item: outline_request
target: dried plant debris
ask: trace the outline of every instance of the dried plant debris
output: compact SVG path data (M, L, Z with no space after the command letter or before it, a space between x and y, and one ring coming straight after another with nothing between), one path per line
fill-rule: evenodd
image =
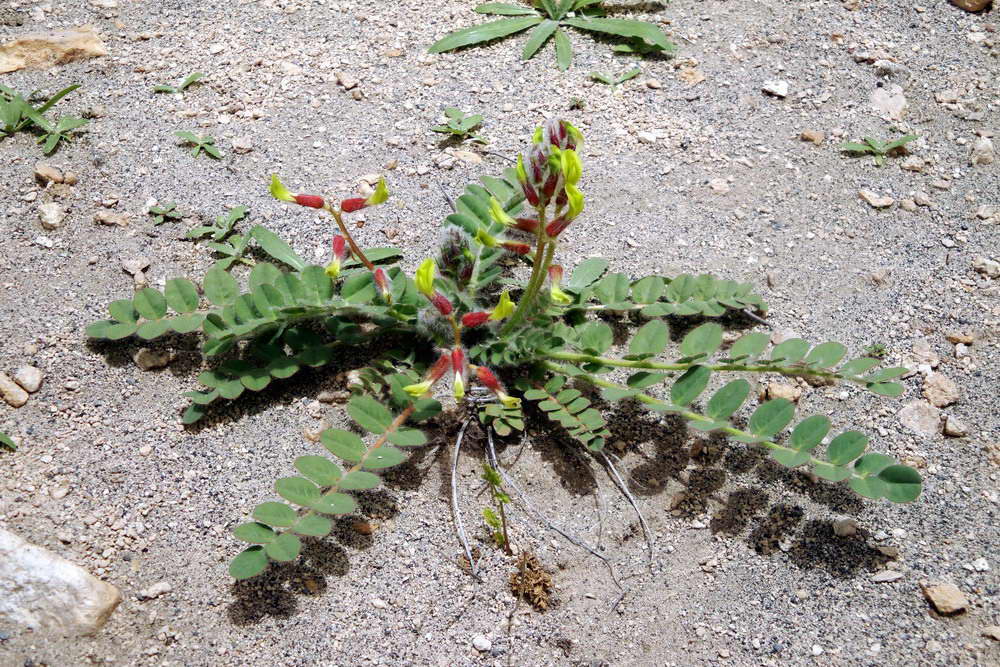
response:
M539 611L544 611L548 609L551 602L550 598L553 588L552 576L545 570L539 560L532 552L522 551L518 559L517 570L510 575L510 588L515 597L522 599L528 602Z

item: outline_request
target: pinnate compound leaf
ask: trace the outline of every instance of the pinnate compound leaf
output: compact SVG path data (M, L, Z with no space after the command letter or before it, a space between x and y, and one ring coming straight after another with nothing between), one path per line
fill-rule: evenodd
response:
M385 444L371 452L363 459L362 464L363 468L370 469L381 469L391 467L399 464L405 461L407 456L404 452L391 445Z
M291 526L295 521L297 516L294 510L286 504L277 502L270 501L259 504L252 512L252 517L260 522L271 526L284 527Z
M328 493L321 497L316 499L310 508L323 514L336 515L348 514L355 511L357 506L356 501L348 494L336 493Z
M440 53L492 40L519 32L542 22L543 18L539 15L521 18L506 18L467 28L456 31L436 42L429 49L429 53Z
M296 458L294 462L294 466L300 473L313 482L322 487L335 485L341 478L341 472L340 468L323 456L308 455Z
M167 304L176 312L182 314L190 313L197 309L199 301L197 289L192 282L184 278L174 278L167 281L165 285L164 293Z
M774 361L789 364L795 363L801 360L806 354L810 347L809 341L799 338L794 338L785 341L775 346L772 351L771 358Z
M294 560L300 554L302 545L300 540L296 535L286 532L281 534L273 541L265 545L265 551L268 557L276 561L283 562L288 562Z
M922 488L922 480L917 471L908 466L896 464L886 467L878 473L878 478L885 486L884 496L892 502L899 503L913 502L920 495Z
M333 525L331 520L325 517L314 514L307 514L299 519L290 529L300 535L315 537L323 537L327 535L332 531Z
M217 265L213 265L206 273L203 284L204 291L206 298L214 304L220 306L225 306L234 303L239 295L239 289L236 280L226 271Z
M342 478L337 487L343 490L365 490L377 487L381 482L381 478L377 475L365 471L357 470L349 473Z
M325 448L334 455L349 462L354 463L360 462L365 454L366 448L364 443L358 435L342 429L326 429L321 434L321 441Z
M706 414L714 420L726 420L741 407L751 391L751 384L746 379L737 379L728 383L713 394L706 405Z
M687 334L682 341L680 347L681 354L686 358L691 357L707 357L716 351L722 343L723 328L715 323L710 322L698 326Z
M566 287L569 291L578 292L591 285L599 279L605 272L609 266L609 262L603 258L593 257L581 262L574 270Z
M752 332L741 337L734 342L729 352L729 358L736 360L747 359L752 360L757 358L765 350L769 343L770 338L768 334L760 332Z
M247 549L242 552L234 558L230 565L229 572L231 576L238 580L248 579L261 573L267 568L269 561L263 547L259 546L255 546Z
M686 406L693 402L706 388L711 375L711 370L704 366L695 365L688 369L672 386L670 392L671 400L675 405Z
M301 477L287 477L276 480L275 485L276 492L283 498L294 504L305 507L309 507L319 499L320 495L320 490L314 483Z
M651 320L641 327L635 334L630 343L628 355L632 358L643 359L655 356L661 353L666 347L669 337L668 326L661 320Z
M794 415L795 407L788 399L778 398L763 403L756 409L749 421L749 430L756 436L766 438L772 437L786 427Z
M243 541L255 544L266 544L275 540L277 536L268 526L261 523L253 522L238 525L233 531L234 536Z
M837 436L831 441L827 447L826 457L829 462L836 466L844 465L858 458L866 449L869 441L868 437L862 433L855 431L847 431Z
M825 342L811 349L805 358L805 363L815 368L819 368L823 369L832 367L841 361L847 352L847 348L839 342Z
M406 447L411 447L420 446L426 444L427 439L423 432L417 429L409 428L400 428L388 434L387 439L395 445Z
M144 288L137 291L133 299L133 304L137 312L144 318L150 320L157 320L162 318L166 315L167 303L162 293L157 290L150 288Z
M391 426L393 419L391 412L384 406L368 395L360 395L352 398L348 403L347 410L351 418L367 431L376 434L382 434Z

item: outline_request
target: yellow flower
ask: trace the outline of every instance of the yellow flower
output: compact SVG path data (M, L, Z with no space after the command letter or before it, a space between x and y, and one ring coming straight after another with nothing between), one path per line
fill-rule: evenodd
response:
M373 194L365 200L365 204L369 206L381 204L387 200L389 196L389 192L386 185L384 178L380 178Z
M282 201L295 203L295 199L294 196L280 180L278 176L275 173L272 177L270 187L270 194L275 198Z
M502 320L511 315L515 309L515 305L511 299L510 299L508 291L505 290L501 295L498 303L492 312L489 319L492 321Z
M436 267L435 261L431 258L427 258L421 264L416 272L415 279L416 286L421 293L430 298L434 295L434 289L433 285Z

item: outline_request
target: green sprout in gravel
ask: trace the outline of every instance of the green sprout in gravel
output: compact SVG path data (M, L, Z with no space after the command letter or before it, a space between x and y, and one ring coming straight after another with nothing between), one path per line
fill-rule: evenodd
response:
M253 237L250 233L244 234L235 234L234 230L236 223L245 218L249 210L247 206L236 206L223 216L218 216L212 225L206 225L194 227L185 234L185 238L194 240L208 237L212 239L205 244L214 251L224 256L216 264L224 269L229 269L236 261L252 266L254 262L244 256Z
M491 497L496 507L496 511L488 507L482 510L484 522L497 546L502 547L507 555L512 555L505 506L511 502L511 497L502 489L502 479L498 471L488 464L484 462L482 478L489 489Z
M43 145L43 152L48 155L54 152L60 143L71 141L71 133L87 124L87 120L71 116L61 117L53 123L43 115L69 93L79 88L78 84L62 89L37 107L28 102L26 98L10 88L0 85L0 138L8 137L19 131L31 128L40 134L36 142Z
M177 93L182 92L195 83L205 77L204 73L200 72L194 72L182 80L176 87L164 84L160 84L153 87L153 93Z
M157 206L151 206L147 212L153 219L154 227L169 221L175 221L182 218L182 214L176 210L176 203L171 202L166 204Z
M533 28L522 51L522 60L530 60L551 38L554 42L557 66L564 71L569 68L574 54L565 27L624 39L628 52L639 53L643 50L670 53L676 48L658 27L648 22L606 17L601 0L535 0L530 7L500 2L490 2L478 5L475 9L477 13L509 17L455 31L434 44L428 49L432 53L440 53L487 42Z
M627 81L636 77L642 71L640 67L636 67L616 77L595 71L589 73L590 78L601 83L611 86L613 88Z
M881 167L885 162L888 156L905 153L907 144L916 139L917 135L910 134L889 142L883 142L873 138L865 137L863 143L853 142L844 143L840 147L841 151L862 155L873 155L875 165Z
M354 513L358 506L355 493L380 486L380 472L407 461L407 450L431 443L419 424L436 418L445 393L485 425L490 462L515 501L531 506L509 472L497 461L491 434L555 430L578 443L580 457L604 468L636 512L652 559L652 536L636 500L605 449L614 428L604 420L603 404L626 402L685 422L688 427L767 452L775 463L791 468L804 467L817 479L840 483L864 497L905 503L920 496L922 483L917 471L883 454L866 452L870 437L857 430L834 431L831 419L822 413L796 417L798 405L784 398L757 401L747 376L776 376L848 383L875 395L900 396L905 368L882 368L874 357L849 358L844 344L793 338L772 346L770 333L754 330L726 338L725 326L744 328L767 310L751 285L707 275L633 276L611 271L607 260L589 257L567 272L555 261L559 247L572 243L571 225L584 211L580 131L555 118L536 130L530 147L506 173L468 186L445 221L440 248L410 275L398 265L396 249L362 249L351 235L346 217L389 199L384 180L370 195L339 200L291 191L275 176L270 191L278 200L326 212L337 226L326 266L306 262L276 235L255 236L272 261L257 261L245 277L212 267L199 286L185 278L168 279L163 291L147 287L109 305L110 317L86 328L91 338L117 340L134 335L143 340L201 329L202 351L210 366L198 378L204 389L190 392L184 423L196 423L223 404L307 370L334 364L345 349L374 356L369 364L381 381L355 385L345 410L358 429L328 428L318 436L324 453L299 456L273 486L277 497L258 504L233 534L248 545L231 563L230 572L237 580L257 576L273 562L294 561L302 551L302 537L324 537L334 529L332 518ZM521 280L504 267L513 260L530 266L530 275ZM574 544L603 559L597 548L573 538ZM453 449L456 462L464 426Z
M453 107L449 107L444 110L446 120L446 124L432 127L431 130L435 132L449 134L454 137L457 137L464 141L470 140L479 142L485 144L489 142L473 133L473 130L482 124L484 119L482 115L478 114L467 114L459 109Z
M0 448L5 448L11 451L17 451L17 445L12 438L2 431L0 431Z
M212 158L219 159L223 156L215 146L215 140L212 136L206 135L199 137L193 133L188 131L176 131L174 134L183 140L185 144L193 145L192 156L196 157L203 151Z
M888 352L887 346L883 343L876 342L869 345L864 348L863 352L870 357L878 359L884 359Z

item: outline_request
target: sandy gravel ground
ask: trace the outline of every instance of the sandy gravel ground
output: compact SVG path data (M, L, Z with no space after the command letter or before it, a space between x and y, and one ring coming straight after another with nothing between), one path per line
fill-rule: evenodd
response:
M426 47L448 31L479 20L470 2L434 0L388 2L121 0L110 10L77 1L3 3L0 40L35 30L94 24L107 41L109 56L59 68L2 75L0 83L26 91L84 84L61 106L97 114L81 138L46 161L80 177L62 200L70 214L60 230L41 230L36 207L51 199L32 179L41 152L25 133L0 143L0 371L35 363L45 374L44 387L17 411L0 405L0 426L23 442L17 454L0 454L0 522L31 541L52 549L120 587L126 599L96 638L57 640L0 627L0 664L384 665L990 665L1000 660L1000 643L981 634L1000 622L1000 445L998 337L1000 282L973 269L976 258L1000 260L1000 166L969 164L974 143L1000 130L1000 15L964 13L944 1L860 0L854 12L838 1L686 0L622 13L659 20L680 46L677 59L642 62L643 74L616 90L588 81L588 71L623 72L633 63L585 35L572 35L577 59L566 74L554 69L551 47L527 64L518 60L524 36L454 55L428 56ZM213 261L203 247L179 240L186 228L243 203L251 208L248 224L267 223L306 257L325 256L331 223L268 199L265 179L276 170L293 186L346 197L362 175L385 172L395 193L393 203L370 214L358 237L367 245L405 244L409 269L434 246L448 193L507 164L490 154L479 165L450 158L429 127L449 105L485 113L489 151L513 157L542 118L562 115L587 134L584 181L588 212L568 232L564 264L600 254L631 275L704 271L761 285L775 328L860 349L881 342L893 362L931 354L962 395L941 413L967 425L966 438L917 433L900 423L899 408L921 397L921 375L912 376L901 399L878 399L849 387L813 389L800 400L804 408L831 413L835 425L873 433L873 446L922 467L927 491L911 506L863 502L843 490L775 468L740 445L706 438L648 414L613 413L614 439L626 443L622 463L656 536L652 575L634 517L607 478L541 423L535 436L506 446L502 457L532 496L575 531L601 543L627 592L623 599L603 565L517 513L513 539L537 554L556 582L552 608L542 614L514 601L506 587L513 563L475 534L484 558L481 582L461 570L447 506L447 431L398 472L296 566L274 569L259 581L234 586L225 569L240 545L228 534L300 454L315 451L302 432L340 421L341 409L314 401L352 361L238 402L203 429L184 430L178 418L202 362L186 348L166 370L143 372L130 359L138 344L88 346L82 329L133 288L122 259L147 256L151 284L179 275L199 276ZM882 168L837 152L840 141L918 133L909 162L897 157ZM926 581L954 582L969 599L966 613L946 619L931 610L919 586ZM175 129L214 135L224 160L194 159L176 143ZM477 522L479 440L461 468L469 522ZM148 199L176 201L188 219L155 227L144 211ZM877 89L906 98L900 121L886 121L870 101ZM208 76L180 97L149 92L197 69ZM94 224L99 210L130 216L127 228ZM859 189L894 199L879 211L858 197ZM788 83L784 99L761 92L767 80ZM143 601L138 592L167 581L171 592ZM839 538L831 525L853 519L857 534ZM357 80L358 100L338 82L337 71ZM948 334L972 334L973 343L957 351ZM822 145L799 140L806 130L826 133ZM352 529L360 518L376 528L370 537ZM901 575L888 583L872 579L887 569Z

